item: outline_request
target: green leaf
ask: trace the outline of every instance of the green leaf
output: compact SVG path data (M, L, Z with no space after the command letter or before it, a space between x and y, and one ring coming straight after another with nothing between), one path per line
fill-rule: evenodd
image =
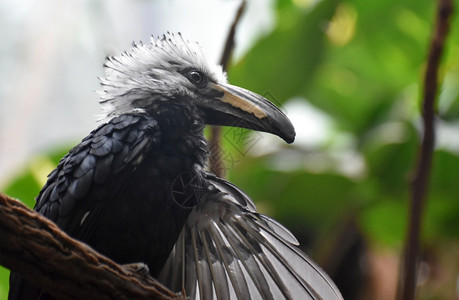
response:
M8 195L21 201L25 204L30 208L33 208L35 204L35 198L38 194L41 188L41 187L34 176L31 171L26 171L14 179L4 191Z
M433 6L431 1L426 1L416 6L395 1L387 2L350 1L341 3L337 10L332 22L343 19L355 20L352 34L345 32L346 26L342 26L342 33L350 36L346 43L336 44L331 37L327 48L327 60L319 66L317 73L312 84L305 88L304 94L311 103L333 115L340 126L360 136L387 119L395 101L402 101L404 95L403 91L414 86L416 90L424 64L433 15ZM414 104L418 99L417 94L410 95L411 100ZM333 35L339 36L337 32Z
M399 193L406 190L409 184L411 174L413 170L418 146L418 140L416 131L411 124L403 122L391 122L382 125L378 128L368 133L365 143L362 147L371 177L377 179L381 187L383 193L388 194Z
M9 282L9 277L10 271L7 269L1 266L0 267L0 299L6 299L8 298Z
M457 225L457 217L459 214L459 204L458 200L459 190L458 177L459 171L459 155L442 150L438 150L434 152L432 168L431 180L429 184L429 192L427 195L427 199L425 223L425 233L428 238L432 239L436 239L440 237L455 239L459 236L459 228Z
M333 0L322 0L310 10L306 11L295 6L288 6L278 12L278 25L271 34L259 40L246 56L235 65L231 67L228 75L232 83L245 87L262 95L270 94L276 104L282 103L292 96L299 95L314 75L315 70L324 55L324 38L326 25L333 15L337 2Z
M407 225L407 201L398 201L381 197L379 201L363 211L360 216L360 225L368 239L373 243L380 245L387 245L398 248L402 246L405 234L405 229Z
M7 183L5 188L3 188L3 192L10 196L19 200L26 204L29 208L33 208L35 205L35 198L45 183L48 175L57 165L60 159L67 153L69 148L64 147L45 155L38 155L31 160L25 169Z
M434 154L432 165L431 185L436 192L443 192L444 194L448 194L452 196L459 195L459 186L458 182L459 168L459 155L443 150L436 150Z
M333 222L337 216L353 206L354 195L353 190L355 183L349 179L339 174L312 174L302 170L287 172L272 170L266 163L270 159L267 157L251 161L245 160L243 164L238 165L231 180L266 210L269 215L288 222L289 218L298 218L316 228Z
M459 204L456 197L452 196L455 194L440 193L434 192L429 194L427 202L425 215L422 230L424 239L430 241L437 242L441 239L452 240L456 240L459 235L459 228L457 225L457 218L459 214Z

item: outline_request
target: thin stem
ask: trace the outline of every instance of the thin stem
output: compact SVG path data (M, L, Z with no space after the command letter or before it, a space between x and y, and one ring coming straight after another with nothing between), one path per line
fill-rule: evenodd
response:
M221 127L217 126L210 126L209 148L211 152L209 161L210 167L210 171L220 177L225 176L225 168L224 163L222 158L221 139ZM227 37L224 49L221 57L220 62L224 71L226 71L232 53L235 45L234 38L237 26L246 6L246 0L243 0L240 5L238 9L234 19Z
M425 72L422 110L423 124L423 134L422 143L419 150L417 162L411 188L409 224L403 257L403 267L400 274L399 281L399 293L400 299L407 300L411 300L415 298L416 291L417 273L419 262L419 254L420 234L422 221L422 217L426 199L435 142L435 125L434 121L435 113L435 101L438 89L438 71L445 42L449 29L451 16L453 12L453 4L452 0L438 0L437 14L434 34L431 41L426 71Z

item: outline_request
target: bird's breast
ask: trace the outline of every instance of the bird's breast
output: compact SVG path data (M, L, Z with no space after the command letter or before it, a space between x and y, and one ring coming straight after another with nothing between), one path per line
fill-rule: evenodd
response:
M101 214L98 218L98 227L94 231L88 243L96 249L122 264L140 262L147 263L153 276L159 272L170 253L185 222L192 208L199 203L207 188L201 176L199 164L196 160L197 154L190 149L191 142L176 140L172 143L163 143L149 152L131 175L124 179L123 188L111 202L110 206L100 210Z

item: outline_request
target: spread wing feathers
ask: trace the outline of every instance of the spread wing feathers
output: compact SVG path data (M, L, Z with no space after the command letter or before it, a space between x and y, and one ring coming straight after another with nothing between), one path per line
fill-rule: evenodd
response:
M144 155L159 136L159 132L156 121L147 115L120 115L94 130L65 156L61 160L57 168L48 176L48 180L37 198L36 210L49 218L68 231L67 216L76 214L75 209L81 210L81 214L87 212L92 204L96 199L86 199L90 189L102 184L107 187L106 190L97 192L93 190L92 197L102 197L109 198L108 193L114 193L117 187L117 183L107 184L109 180L116 180L116 175L127 170L133 170L143 160ZM77 223L71 226L79 226L80 218Z
M294 236L284 227L273 219L255 212L253 203L244 193L231 184L221 179L207 175L215 189L203 202L193 209L159 277L160 281L174 290L186 292L186 296L192 299L342 299L340 292L325 272L300 250L296 247L298 243Z

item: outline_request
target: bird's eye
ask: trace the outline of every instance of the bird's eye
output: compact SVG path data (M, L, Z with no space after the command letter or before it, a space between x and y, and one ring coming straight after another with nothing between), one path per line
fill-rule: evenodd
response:
M201 72L192 70L194 71L192 71L189 72L189 79L196 84L202 84L204 81L204 76Z

